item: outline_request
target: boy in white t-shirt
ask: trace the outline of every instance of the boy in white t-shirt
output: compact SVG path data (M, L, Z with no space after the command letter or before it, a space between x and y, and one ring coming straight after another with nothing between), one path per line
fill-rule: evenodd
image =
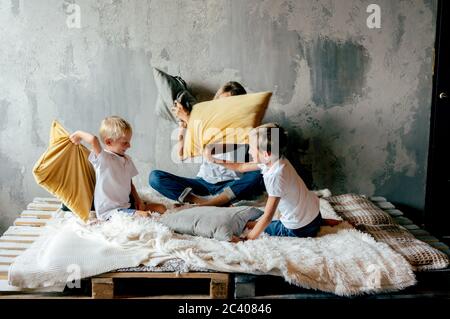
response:
M281 155L286 145L286 136L283 129L276 124L270 123L254 128L250 133L250 147L249 151L254 163L230 163L212 158L209 159L228 168L243 172L260 169L263 175L264 183L268 194L268 198L263 215L258 221L248 222L247 227L251 229L245 239L256 239L263 232L273 236L308 237L314 237L322 224L335 225L340 221L330 220L322 220L320 212L319 199L313 192L309 190L288 159ZM272 220L277 208L280 212L280 220Z
M140 198L132 182L132 178L138 174L138 172L131 158L124 153L131 147L132 130L131 125L122 118L115 116L111 116L103 120L99 131L101 139L105 146L103 150L97 137L89 133L81 131L77 131L70 135L70 139L74 144L78 144L83 141L92 145L93 150L89 156L89 160L92 164L95 170L96 176L96 182L94 194L94 204L97 218L101 220L108 220L113 212L121 212L133 215L136 214L147 218L151 212L165 213L166 209L165 205L150 203L144 203ZM134 207L131 207L130 199L134 203Z

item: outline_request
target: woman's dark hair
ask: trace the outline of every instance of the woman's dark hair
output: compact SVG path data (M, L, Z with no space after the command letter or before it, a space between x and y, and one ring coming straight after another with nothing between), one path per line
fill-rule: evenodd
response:
M233 96L238 95L242 95L247 94L247 93L244 87L239 83L234 81L230 81L223 85L217 92L214 98L217 99L221 94L230 92L229 93Z
M184 91L180 91L176 97L176 101L178 102L190 113L192 109L193 105L191 96L187 90L182 90Z

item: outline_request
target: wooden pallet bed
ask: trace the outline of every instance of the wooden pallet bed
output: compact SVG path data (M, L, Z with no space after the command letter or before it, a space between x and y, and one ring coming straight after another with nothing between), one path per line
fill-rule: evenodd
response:
M280 277L265 275L234 274L214 272L190 272L186 273L164 272L110 272L82 280L84 286L80 289L66 289L62 292L55 292L51 288L41 289L19 289L8 284L8 270L15 258L24 252L42 233L47 225L55 215L62 204L56 198L35 198L0 238L0 298L88 298L99 299L122 298L208 298L212 299L235 298L285 298L308 299L339 299L343 298L332 294L305 289L290 285ZM387 299L392 298L450 298L450 270L448 269L421 272L417 273L419 284L399 292L367 296L367 298ZM427 232L416 225L391 204L381 197L372 197L371 200L388 213L400 224L407 229L417 238L450 255L449 247ZM128 288L140 286L139 292L130 292Z

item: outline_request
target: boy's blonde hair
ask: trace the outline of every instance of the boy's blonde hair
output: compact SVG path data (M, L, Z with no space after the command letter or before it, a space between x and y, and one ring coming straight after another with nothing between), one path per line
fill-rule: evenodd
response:
M287 135L284 129L276 123L268 123L259 126L251 130L249 134L250 141L255 140L259 151L265 151L269 152L273 156L278 157L284 154L287 146Z
M116 116L110 116L102 120L99 132L101 139L104 143L107 138L108 138L114 141L124 136L128 133L132 133L132 127L127 121L120 117Z

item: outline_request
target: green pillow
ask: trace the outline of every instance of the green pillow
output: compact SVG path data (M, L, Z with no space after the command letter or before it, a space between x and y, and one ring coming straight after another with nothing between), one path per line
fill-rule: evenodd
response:
M156 85L158 89L159 94L156 103L155 110L157 115L163 118L176 123L177 121L171 110L174 101L181 92L186 92L185 94L191 105L196 104L196 99L192 94L187 86L185 81L181 77L177 76L172 76L157 68L153 68L153 73Z
M179 233L209 238L213 238L224 241L230 241L233 235L240 236L244 229L247 222L251 220L255 220L261 216L264 212L254 207L243 206L235 207L224 207L202 206L190 208L174 213L167 213L161 216L160 222L164 224L174 231Z

